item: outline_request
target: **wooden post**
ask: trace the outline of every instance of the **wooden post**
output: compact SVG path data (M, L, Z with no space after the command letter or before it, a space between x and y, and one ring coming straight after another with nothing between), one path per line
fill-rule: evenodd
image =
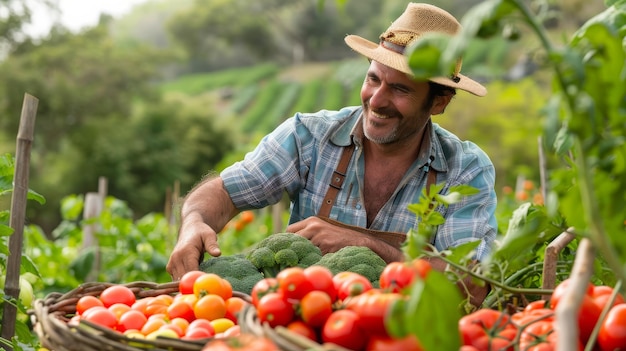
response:
M25 93L16 143L16 158L10 218L10 226L14 231L9 239L9 252L5 288L6 295L12 298L18 299L20 291L19 284L21 260L23 244L23 234L28 188L29 176L30 154L33 139L36 114L39 99ZM8 303L4 306L1 336L7 340L11 340L15 333L15 324L17 313L16 307Z
M82 250L94 250L94 263L93 268L89 273L85 279L87 281L96 281L100 271L100 256L99 243L95 234L99 228L99 224L92 223L83 227L83 237ZM103 200L99 193L93 192L86 193L83 215L84 219L97 218L103 210Z

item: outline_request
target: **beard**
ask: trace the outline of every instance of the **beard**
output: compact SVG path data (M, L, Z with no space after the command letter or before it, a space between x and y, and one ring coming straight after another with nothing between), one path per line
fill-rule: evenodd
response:
M429 108L427 104L420 109L419 116L404 116L396 110L391 108L376 110L371 110L368 104L364 102L363 107L366 114L373 113L380 115L386 116L390 119L385 119L385 121L394 120L398 122L393 125L390 130L383 134L379 135L374 135L368 127L368 125L375 128L382 124L374 119L368 118L362 118L364 137L373 143L381 145L392 144L408 138L420 132L423 128L429 117ZM412 124L401 123L407 119L415 119Z

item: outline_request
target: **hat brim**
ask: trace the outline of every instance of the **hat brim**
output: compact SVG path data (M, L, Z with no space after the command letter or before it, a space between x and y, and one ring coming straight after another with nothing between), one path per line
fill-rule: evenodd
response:
M354 50L370 59L378 62L384 65L413 76L413 72L409 66L407 58L403 55L391 50L385 48L375 43L356 35L349 35L344 38L347 45ZM458 74L459 81L456 82L449 77L433 77L428 80L446 86L466 91L477 96L485 96L488 90L481 84L462 74Z

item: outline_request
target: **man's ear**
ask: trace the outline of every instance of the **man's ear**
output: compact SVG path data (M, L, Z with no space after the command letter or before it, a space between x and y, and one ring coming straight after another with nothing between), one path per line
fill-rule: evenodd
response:
M430 112L431 115L437 115L442 114L445 110L445 109L450 102L454 95L455 94L448 93L447 94L438 96L435 97Z

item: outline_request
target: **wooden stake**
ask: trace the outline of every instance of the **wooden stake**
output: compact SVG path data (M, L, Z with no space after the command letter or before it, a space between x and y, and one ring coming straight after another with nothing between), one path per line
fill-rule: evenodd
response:
M16 159L10 217L10 226L14 231L9 239L9 255L7 263L7 272L5 286L5 292L8 297L18 299L20 291L19 284L21 260L23 244L23 233L28 190L30 154L33 139L36 114L39 99L25 93L20 119L20 123L16 143ZM5 302L4 306L1 336L7 340L11 340L15 333L15 324L17 313L16 306Z

